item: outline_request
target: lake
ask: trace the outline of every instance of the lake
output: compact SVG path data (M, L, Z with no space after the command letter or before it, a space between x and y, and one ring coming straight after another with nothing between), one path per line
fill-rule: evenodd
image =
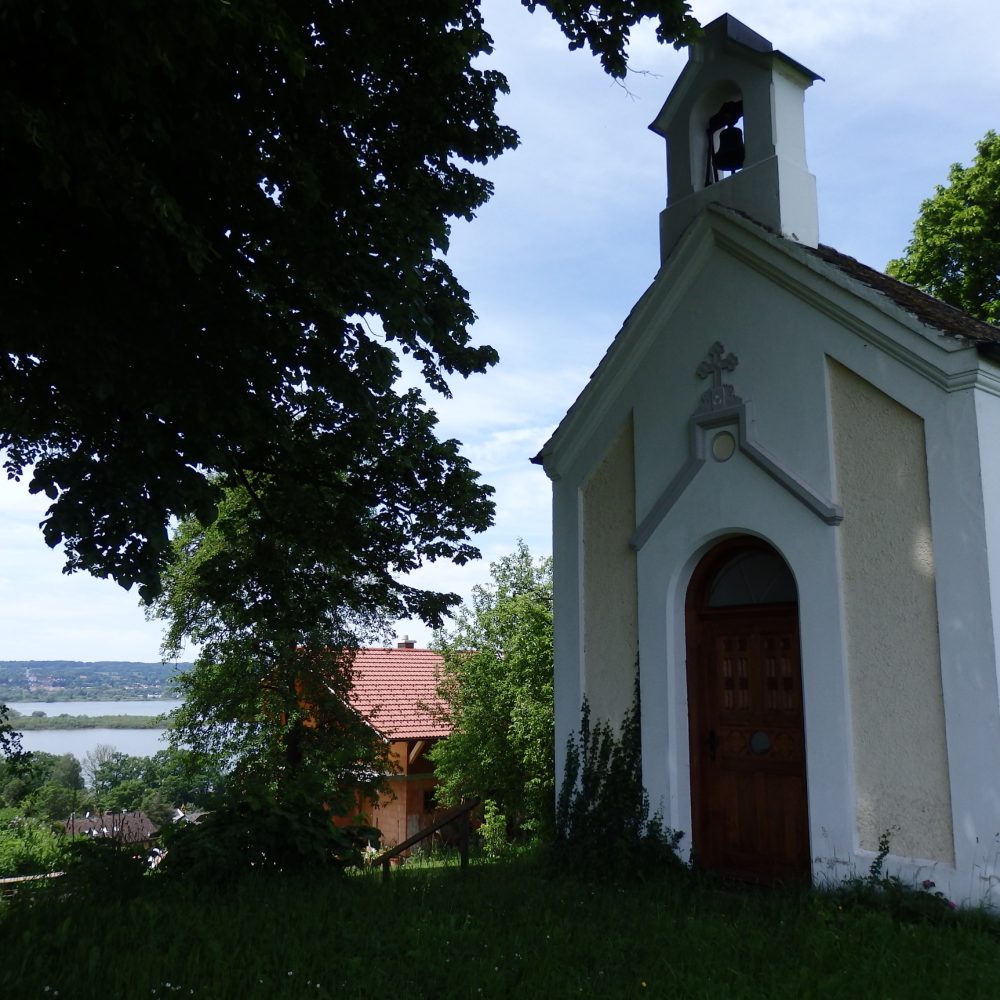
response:
M165 729L74 729L35 731L22 733L22 747L28 751L41 751L58 755L70 753L80 759L99 744L110 745L120 752L135 756L150 756L166 748ZM148 701L130 701L23 702L12 703L8 706L26 715L39 710L52 717L62 714L73 715L159 715L181 706L180 700Z

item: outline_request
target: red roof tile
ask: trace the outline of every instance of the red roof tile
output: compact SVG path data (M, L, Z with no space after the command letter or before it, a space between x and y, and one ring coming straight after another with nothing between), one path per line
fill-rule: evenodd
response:
M354 708L372 724L375 729L388 739L421 739L448 736L452 727L434 716L434 710L444 706L436 691L436 672L443 662L440 654L427 650L391 648L363 648L358 650L354 662L351 701Z

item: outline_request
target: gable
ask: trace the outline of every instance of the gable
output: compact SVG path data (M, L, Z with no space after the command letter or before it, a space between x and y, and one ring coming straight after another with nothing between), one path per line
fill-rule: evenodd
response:
M975 385L1000 394L998 370L988 357L1000 343L1000 331L825 246L814 250L774 234L731 210L712 205L693 223L629 315L584 389L533 461L544 466L551 479L566 475L606 424L620 425L628 405L622 392L654 371L661 391L687 392L684 420L692 411L703 386L690 376L719 332L731 329L737 338L761 346L754 356L744 351L744 363L782 364L781 357L830 350L829 338L860 338L948 392Z

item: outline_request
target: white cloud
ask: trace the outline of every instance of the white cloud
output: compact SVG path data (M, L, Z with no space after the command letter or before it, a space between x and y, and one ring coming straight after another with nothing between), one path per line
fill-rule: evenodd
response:
M49 502L42 496L29 495L26 482L17 483L0 480L0 659L159 660L160 625L146 622L135 593L126 592L111 581L97 579L85 574L63 575L64 555L47 547L38 526Z

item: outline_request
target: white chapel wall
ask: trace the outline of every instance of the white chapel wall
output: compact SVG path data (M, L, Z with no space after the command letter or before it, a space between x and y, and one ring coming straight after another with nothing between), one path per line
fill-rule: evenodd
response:
M847 369L828 358L834 446L839 496L846 515L840 530L855 770L858 835L862 849L877 850L880 833L892 829L892 853L954 862L954 844L939 643L924 427L922 419Z
M635 485L632 418L631 414L600 463L581 488L583 587L583 683L593 719L604 719L616 726L630 705L633 697L637 648L637 606L636 557L628 542L635 528Z

